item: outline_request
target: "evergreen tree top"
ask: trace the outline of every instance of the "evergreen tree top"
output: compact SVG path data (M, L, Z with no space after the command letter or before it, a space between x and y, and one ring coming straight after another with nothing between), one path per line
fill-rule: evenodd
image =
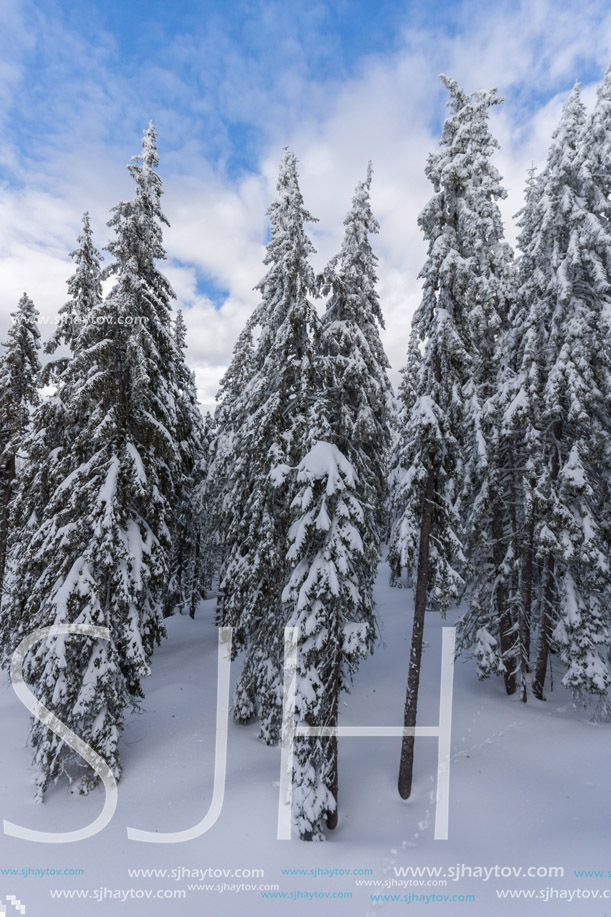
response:
M22 336L20 332L24 329L38 341L40 334L37 325L37 320L39 313L34 304L26 292L24 292L18 303L18 309L10 314L14 320L11 325L8 332L9 344L4 346L9 346L11 341L17 341L22 340Z
M175 320L174 327L174 338L178 349L182 352L187 348L186 339L186 325L184 319L182 310L178 310Z
M19 301L17 310L11 314L12 322L7 334L7 340L4 345L6 349L4 356L5 371L14 378L16 374L28 373L35 382L40 367L37 352L40 348L40 334L37 323L39 313L33 302L25 292Z
M604 78L597 91L597 101L589 125L590 146L600 154L607 154L607 159L599 158L599 164L609 176L608 158L611 148L611 63L605 74ZM611 180L607 178L608 183Z
M519 243L527 258L527 264L540 264L553 257L553 252L558 250L559 239L570 231L573 219L582 208L580 196L584 181L578 175L583 163L583 139L586 120L586 111L581 99L579 84L575 83L564 106L559 123L553 134L544 170L539 177L532 179L527 187L526 207L521 211ZM530 268L526 280L527 285L537 281Z
M277 188L278 195L267 210L270 220L270 240L267 247L264 263L272 266L264 278L255 288L261 290L263 296L273 294L280 277L291 288L294 277L298 286L300 281L305 285L302 291L314 287L314 274L306 259L316 250L305 232L304 223L317 221L305 208L298 180L297 160L294 154L286 147L281 160Z
M498 146L489 129L489 109L503 101L495 90L480 90L468 95L452 78L443 76L442 80L450 92L450 113L444 124L439 150L429 156L425 172L436 192L420 214L418 221L429 244L428 258L420 275L424 281L423 300L413 319L421 340L436 336L431 323L451 319L458 333L448 330L448 345L453 337L453 348L466 346L468 350L482 342L489 352L484 361L491 356L494 340L505 320L511 286L512 249L504 240L503 222L497 201L506 197L499 173L490 158Z
M437 194L421 213L419 222L429 240L437 238L440 224L455 234L460 249L478 236L487 241L493 250L495 245L504 235L499 209L494 202L507 197L498 172L489 159L499 144L489 131L488 116L489 109L503 101L495 90L479 90L469 95L452 79L442 76L442 80L450 92L449 105L451 112L444 124L439 151L429 155L425 171Z
M100 262L102 257L94 245L90 222L89 213L85 212L82 219L82 230L77 239L77 248L69 254L75 262L75 273L66 281L71 299L59 309L60 319L58 327L44 348L46 353L53 353L62 342L74 349L79 332L87 316L102 300L102 291Z
M441 74L441 80L451 94L447 104L451 112L445 121L440 142L440 151L429 156L427 174L437 189L445 184L455 185L457 191L464 190L464 181L470 181L476 173L478 182L489 194L492 190L497 197L505 197L506 193L501 187L499 174L491 164L484 164L500 146L488 129L488 109L503 102L496 89L480 90L468 94L450 77ZM478 162L478 170L473 169L473 161Z
M155 170L159 162L156 144L156 131L151 121L144 133L141 153L132 157L127 167L136 185L134 200L117 204L112 211L113 215L107 226L115 229L118 238L108 244L107 249L117 260L104 271L105 278L114 273L138 273L145 274L153 270L155 260L163 260L167 257L163 245L161 224L170 225L161 208L162 180ZM164 281L167 294L174 296L168 283Z
M514 217L520 230L517 240L518 248L523 252L526 250L531 240L533 231L532 219L539 199L542 192L542 176L537 174L537 169L533 163L528 170L524 194L524 205Z
M270 221L270 240L267 246L264 262L270 268L255 289L261 291L261 301L248 322L250 330L260 327L261 331L256 348L256 366L260 368L271 353L275 353L274 360L290 361L295 357L299 360L309 351L308 334L318 323L316 312L308 297L315 289L315 277L309 259L315 249L305 231L305 223L316 221L305 208L298 181L297 160L291 150L285 149L281 160L277 188L278 194L268 210Z
M156 216L160 221L169 226L168 220L160 210L160 199L163 192L161 179L155 170L159 164L159 157L156 144L157 137L155 128L151 120L149 126L143 133L142 146L142 152L131 159L128 169L136 184L136 200L145 208L151 208L151 214ZM164 253L155 257L165 257Z
M580 84L576 82L568 97L563 109L560 121L552 136L552 141L548 154L546 169L548 174L555 169L561 181L566 181L569 173L573 174L575 155L579 149L587 117L585 107L581 99Z
M321 276L321 293L333 293L327 308L326 321L351 319L364 326L366 322L376 321L384 328L384 321L376 288L377 279L376 270L377 257L373 251L369 238L369 234L379 232L379 224L371 209L370 192L373 170L370 161L365 181L359 182L353 196L351 209L344 220L345 232L340 252L329 263ZM383 366L389 365L384 358Z
M611 101L611 62L607 68L602 81L597 90L597 95L598 103L603 103Z
M586 126L587 143L582 144L581 167L582 180L590 196L589 209L605 215L607 220L611 220L611 169L609 165L611 161L611 64L598 90L596 104Z
M11 316L13 320L8 332L5 350L0 360L0 423L2 427L2 448L4 448L6 437L24 431L29 415L29 407L37 404L39 400L37 383L40 366L38 351L40 347L40 335L37 324L38 310L25 292L19 301L18 308Z
M148 128L144 130L142 144L142 155L133 157L134 161L140 160L145 165L149 167L157 167L159 163L159 158L156 144L157 138L156 130L152 120L150 120Z

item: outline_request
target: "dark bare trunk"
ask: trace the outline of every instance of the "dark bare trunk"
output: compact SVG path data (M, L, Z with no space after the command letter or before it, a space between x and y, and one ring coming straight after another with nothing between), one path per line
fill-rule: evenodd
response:
M404 718L404 727L415 727L421 664L424 623L429 579L430 557L430 539L432 527L435 480L434 474L430 471L426 484L422 517L412 637ZM414 735L403 736L399 773L398 788L401 798L406 799L411 795L414 754Z
M543 605L540 626L537 659L533 684L533 694L540 700L544 699L544 687L551 644L551 637L554 623L556 606L555 571L555 558L550 555L545 564L545 572L543 590ZM554 424L553 433L554 439L550 478L552 485L557 481L560 467L560 446L562 438L562 422L558 421Z
M544 700L544 687L550 650L555 594L554 559L550 557L546 563L545 576L545 582L543 592L543 605L538 647L537 659L533 684L533 693L539 700Z
M336 806L334 811L327 814L326 824L328 829L332 830L336 828L338 823L338 742L337 737L332 737L327 740L329 744L328 751L328 756L331 770L330 773L330 789L336 802Z
M8 459L4 468L2 494L0 500L0 598L2 596L7 553L9 526L10 504L13 484L16 473L16 467L15 456L11 455Z
M336 828L338 823L338 791L339 787L338 774L338 740L336 735L327 739L327 757L329 764L329 788L335 800L336 805L334 811L328 813L326 821L327 827L332 830ZM334 714L330 721L330 725L337 725L337 710L338 706L336 701Z
M534 550L534 529L535 523L534 512L531 511L526 530L526 542L523 557L523 581L521 609L519 627L520 627L521 679L522 701L527 703L527 677L530 671L530 625L532 601Z
M499 617L500 637L500 646L504 664L504 680L506 693L510 695L516 692L515 658L511 656L512 642L512 630L513 624L511 612L509 606L506 585L500 577L496 590L496 603ZM505 559L505 555L503 523L503 511L499 501L495 501L492 511L493 562L496 570L500 571Z
M196 542L194 564L194 581L191 585L190 608L189 615L191 619L195 619L195 614L196 608L199 602L200 594L200 586L199 577L200 567L201 533L198 531L196 538Z
M336 735L325 740L326 744L325 750L329 769L329 775L328 786L336 802L335 811L327 813L326 826L332 830L336 828L338 823L338 792L339 788L338 771L338 740ZM328 721L329 725L334 727L338 726L339 702L341 679L341 654L338 650L335 654L330 675L330 687L331 695ZM340 647L340 634L336 631L336 646ZM337 622L337 630L339 627L339 622Z

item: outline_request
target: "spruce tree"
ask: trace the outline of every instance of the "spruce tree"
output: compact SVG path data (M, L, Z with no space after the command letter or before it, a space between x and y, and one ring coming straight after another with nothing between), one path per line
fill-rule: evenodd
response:
M526 702L530 688L532 619L533 603L536 594L539 571L536 554L535 529L539 503L541 499L542 461L539 410L544 353L541 348L540 331L523 290L534 269L533 260L527 255L536 225L536 213L542 191L541 180L533 166L529 171L523 208L518 215L518 247L523 253L516 263L516 289L509 315L508 329L504 337L504 377L500 381L496 398L502 414L502 432L509 457L509 488L506 487L511 533L505 558L504 578L511 590L512 641L510 653L503 659L498 638L492 629L482 627L477 636L478 677L485 678L494 673L503 674L511 666L522 701Z
M389 459L387 518L385 534L385 540L390 544L393 538L393 529L395 521L400 517L403 511L402 480L404 473L402 462L402 442L412 409L417 397L418 377L422 359L416 328L412 327L408 347L406 364L399 370L401 378L391 416L391 445ZM403 569L396 554L389 552L388 557L390 572L390 584L395 587L402 588ZM408 586L413 586L410 576L410 570L407 568Z
M491 647L499 650L491 656L503 675L507 694L515 693L517 644L515 621L516 606L519 596L514 515L515 501L513 444L505 425L504 414L508 387L513 375L506 359L507 338L515 288L513 254L509 245L504 242L504 230L498 202L507 196L491 157L499 147L489 128L489 109L502 101L495 91L475 93L462 130L458 132L459 170L468 165L469 182L461 208L458 253L470 266L462 296L468 310L468 330L472 359L470 379L464 390L475 424L463 456L466 473L463 491L460 495L461 511L466 538L470 600L468 613L461 623L461 646L468 631L475 631L475 651L481 674L490 665Z
M182 312L178 311L174 325L174 337L179 356L177 379L178 383L177 422L176 435L179 453L179 466L177 470L176 508L172 525L172 550L170 575L165 604L166 614L172 614L177 609L193 618L199 601L205 596L209 584L209 568L206 560L204 546L204 532L206 511L204 494L208 460L209 434L198 404L195 378L183 359L186 346L186 328Z
M513 467L511 496L513 543L506 556L504 574L513 581L512 653L506 653L487 625L477 633L480 676L504 669L514 659L523 701L527 699L531 669L531 634L537 637L532 690L542 700L553 653L566 665L563 681L577 696L594 695L605 698L608 687L610 561L607 496L611 465L608 405L611 377L607 346L609 328L605 304L608 298L611 243L609 231L608 172L603 164L609 133L611 82L606 74L594 114L587 120L577 85L571 93L551 145L545 169L536 179L531 169L525 205L520 214L518 290L510 315L504 357L507 374L494 399L501 406Z
M372 649L376 633L368 546L363 537L367 534L367 515L372 511L359 500L362 489L353 466L333 443L320 439L315 441L295 470L285 468L289 480L296 476L297 489L292 504L294 521L289 531L288 560L292 569L282 597L286 610L286 624L299 627L296 684L296 722L319 727L337 727L340 692L347 688L360 660ZM323 827L336 827L339 785L337 737L296 738L293 781L293 818L301 838L307 840L324 840Z
M488 460L483 432L481 359L485 347L492 355L494 342L485 326L490 321L494 337L498 330L497 289L491 289L491 261L506 262L495 200L502 194L490 158L495 146L487 125L488 109L501 101L495 91L480 91L468 96L452 79L441 77L450 94L450 116L446 119L438 152L429 157L426 172L436 191L418 219L429 245L427 262L420 275L423 280L423 299L413 319L413 328L424 349L415 387L411 384L405 397L413 402L393 460L394 506L400 509L394 520L389 555L395 581L404 569L415 586L415 604L405 712L405 727L414 727L416 719L425 611L429 603L443 610L462 593L466 559L462 550L468 518L461 500L483 477ZM398 788L403 799L411 795L414 737L406 736L403 741ZM491 256L486 246L489 233L496 252ZM470 456L469 470L465 470L464 457ZM417 367L418 359L414 351L411 362ZM483 335L475 347L477 334Z
M9 531L10 508L17 472L17 459L30 422L31 413L40 401L37 387L40 370L38 351L40 347L37 320L38 312L25 292L19 302L17 311L11 314L12 322L0 361L0 598L3 590Z
M608 685L610 562L608 541L605 535L607 509L602 500L609 478L609 437L611 432L608 410L611 376L608 349L609 331L606 304L609 293L611 238L609 231L608 177L605 170L600 171L600 150L590 137L604 135L599 122L609 118L609 80L605 80L599 94L599 104L589 124L577 85L570 94L552 142L525 254L534 266L521 291L529 304L530 322L539 332L538 342L545 355L539 389L538 422L541 444L541 468L535 540L541 573L533 615L539 626L533 688L535 695L543 699L551 652L556 650L567 667L563 682L578 695L605 695Z
M390 444L390 420L392 412L392 390L387 374L389 365L378 330L385 327L376 286L376 258L368 236L380 230L371 209L370 196L372 169L370 163L366 180L357 186L350 210L344 222L345 235L340 253L329 263L321 277L321 291L330 297L323 319L320 346L322 381L327 407L330 439L351 462L361 483L361 500L370 507L367 521L370 576L374 578L379 558L380 533L385 525L385 505L388 494L388 452Z
M203 531L204 549L209 571L208 579L223 568L225 547L233 513L235 509L233 502L234 474L236 458L234 443L248 417L248 401L245 396L246 388L253 371L254 349L251 319L240 334L234 347L232 361L221 381L217 397L218 403L212 423L208 425L209 436L208 467L205 488L206 512ZM216 619L219 624L224 618L222 590L218 589Z
M72 351L82 326L102 300L102 273L100 263L102 257L94 245L89 216L87 211L82 218L82 231L77 238L77 248L69 255L75 262L75 272L67 282L70 299L59 309L59 324L51 338L45 343L45 353L54 353L61 344L66 344ZM67 359L63 358L49 363L45 369L46 380L56 378L66 367Z
M223 562L220 574L221 623L234 626L235 646L246 648L246 661L236 689L234 712L237 721L246 722L257 712L261 719L261 737L271 745L279 740L282 715L282 674L285 618L281 596L288 577L286 556L292 495L289 488L277 486L277 468L296 466L307 450L308 420L315 367L313 338L318 334L319 320L310 298L315 289L315 278L308 259L314 248L306 235L305 224L313 219L305 209L298 182L296 157L286 149L281 162L276 199L270 207L270 238L265 259L269 271L257 286L262 298L249 323L250 332L259 334L247 367L247 382L230 405L226 399L220 407L221 422L225 417L230 429L219 431L219 436L229 435L234 458L230 487L224 494L223 516L225 527L222 550ZM239 377L232 364L227 379ZM233 386L227 384L226 393L233 395ZM239 417L242 425L232 426Z
M611 68L610 64L598 89L595 107L586 127L586 144L582 150L580 172L583 183L587 189L589 212L595 215L595 222L591 228L596 227L597 243L595 256L603 270L598 272L599 285L601 281L601 273L606 270L607 277L611 276L608 262L610 243L607 231L611 220L611 171L609 164L611 153ZM607 550L611 552L611 462L611 435L604 435L601 470L598 478L599 484L597 507L600 527L603 533ZM595 715L608 720L611 715L611 704L607 695L600 698ZM602 338L610 339L610 332L608 311L604 310L600 318ZM605 394L608 403L611 394Z
M15 516L23 521L12 551L11 589L2 616L2 641L6 653L36 627L70 622L109 627L110 642L70 636L46 638L28 654L24 670L38 697L103 757L117 776L121 773L118 746L127 706L142 697L141 678L148 674L151 651L164 634L163 609L170 562L172 503L180 457L176 441L180 362L170 319L171 288L154 263L164 256L162 241L161 182L155 170L158 160L152 123L144 134L142 152L128 167L136 188L135 199L116 205L111 222L117 238L108 248L115 258L108 271L116 280L106 302L96 301L72 341L73 356L58 380L56 394L38 410L26 448L30 461L16 500ZM63 774L74 780L81 766L75 754L36 720L30 730L40 794ZM76 782L80 792L87 792L98 779L87 767ZM59 443L49 455L50 425ZM40 476L41 465L54 467L52 476Z
M379 230L368 200L372 173L369 167L366 181L358 184L345 224L345 236L340 253L329 263L321 278L322 292L330 294L321 329L309 424L310 447L296 469L297 491L291 503L293 522L289 533L291 574L283 595L286 623L299 628L296 704L298 721L318 726L337 727L340 692L348 687L360 659L373 649L376 633L373 587L379 559L387 491L386 471L390 434L391 387L386 372L388 364L377 329L384 324L376 288L375 258L368 236ZM339 784L337 737L301 738L295 742L294 818L302 838L323 838L323 826L336 827ZM285 471L287 481L292 483L296 472Z

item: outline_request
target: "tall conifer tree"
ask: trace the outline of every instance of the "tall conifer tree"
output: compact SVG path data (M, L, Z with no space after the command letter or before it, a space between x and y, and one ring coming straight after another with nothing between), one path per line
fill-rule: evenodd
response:
M533 692L542 699L552 651L557 650L567 669L562 681L577 694L605 695L610 682L608 660L610 638L608 605L611 583L609 544L605 535L607 510L602 500L609 478L609 444L611 434L608 405L611 388L611 370L608 352L609 329L607 311L611 265L611 236L609 232L608 169L601 168L600 148L591 138L605 138L604 120L609 131L609 79L604 80L593 117L588 123L577 85L572 91L553 139L524 244L524 256L532 266L520 292L528 305L530 326L537 331L539 351L545 355L540 368L537 415L540 446L540 466L535 541L540 574L539 588L533 594L533 617L538 626Z
M100 264L102 257L94 245L89 216L87 211L82 218L82 231L77 238L77 248L69 255L75 262L75 272L67 282L70 299L59 309L59 323L56 330L44 348L46 353L54 353L61 344L67 344L72 351L83 324L102 301L102 273ZM56 377L66 366L68 359L64 358L50 363L46 375L51 378Z
M496 300L488 301L490 274L487 245L488 233L498 246L499 230L495 201L501 193L489 158L495 147L487 126L488 109L500 101L495 91L481 91L468 96L452 79L441 77L450 93L450 114L445 123L438 153L429 156L426 172L436 192L418 219L429 244L428 259L421 273L424 285L422 302L414 317L413 327L424 348L415 386L409 385L408 399L413 401L403 434L399 438L393 463L394 506L401 509L394 520L389 557L395 580L404 568L415 585L415 606L404 725L414 727L416 719L425 611L429 603L444 609L462 592L465 563L462 548L466 524L459 500L474 484L465 473L464 456L470 456L472 473L481 481L487 463L478 377L481 348L475 348L474 338L488 320L497 325ZM403 740L398 789L404 799L411 794L414 737ZM419 361L414 352L412 362L416 367Z
M210 435L198 404L195 377L186 364L184 357L186 346L186 328L182 312L178 311L174 325L174 337L179 356L177 379L178 384L177 419L177 437L179 466L176 471L176 506L172 526L172 550L169 582L166 598L166 614L172 614L175 609L194 617L197 606L209 587L209 565L205 556L204 534L207 510L205 496L205 486L208 462L209 440Z
M233 626L236 647L246 647L246 661L236 691L234 714L239 721L246 721L257 712L261 719L261 737L270 744L278 742L282 716L282 671L285 617L281 596L288 577L286 553L291 515L291 490L277 485L276 468L296 466L307 450L309 414L315 369L314 338L319 332L319 319L309 297L315 292L315 278L308 259L314 249L305 232L305 224L312 219L304 206L298 182L296 157L286 149L281 162L276 198L269 210L271 230L265 261L269 269L257 288L262 298L250 321L248 334L258 331L258 340L248 361L247 382L231 405L225 400L220 408L220 418L227 418L235 462L230 485L223 498L225 526L220 587L222 598L221 622ZM239 376L234 364L243 357L237 353L226 379ZM225 386L226 397L234 394L232 385ZM240 428L233 424L240 417Z
M322 277L322 291L331 294L322 325L309 424L311 445L296 469L297 492L291 504L293 523L289 532L291 574L283 595L287 623L299 627L297 686L297 720L324 727L337 727L340 692L347 688L361 658L372 650L376 634L373 594L387 494L386 473L392 391L386 372L388 365L377 328L384 324L376 288L375 258L368 236L379 230L369 200L371 166L366 181L358 184L345 224L345 236L340 253L328 265ZM336 826L339 784L337 737L299 738L295 751L294 817L302 838L322 838L325 820L328 827ZM295 472L287 472L287 480L293 482Z
M465 124L466 142L459 168L468 162L470 181L465 195L458 248L459 256L469 260L470 269L462 298L468 310L468 329L472 359L470 379L465 389L475 423L463 460L466 471L464 490L460 496L461 510L466 537L470 599L469 611L461 626L462 633L475 628L475 649L481 672L493 647L498 647L497 661L508 695L516 691L517 642L515 620L519 593L515 549L514 513L515 509L513 443L505 427L504 412L508 385L512 375L506 359L507 338L515 288L513 254L509 245L504 242L504 230L498 202L507 196L491 157L499 147L489 128L489 109L503 100L493 91L474 94L471 114Z
M24 292L16 312L11 314L12 322L0 361L0 598L3 590L9 531L11 502L17 473L17 458L30 422L31 413L40 401L37 387L40 370L38 351L40 347L37 320L38 313L29 297Z
M148 673L151 652L164 633L162 613L170 561L172 504L180 458L176 441L180 359L170 319L171 288L154 263L165 256L162 243L161 181L155 169L158 161L153 124L144 134L142 152L128 167L135 184L135 198L115 206L111 223L117 234L109 249L115 258L107 271L116 281L105 303L95 298L86 321L71 338L73 355L58 380L56 395L40 407L27 447L30 461L19 490L15 513L23 522L12 553L11 589L2 615L2 637L6 654L36 627L70 622L109 627L111 641L56 635L36 645L26 659L25 672L38 697L104 758L117 776L120 772L118 745L127 706L142 696L141 678ZM63 774L77 779L80 792L87 792L98 779L57 736L36 720L31 729L40 794ZM49 455L49 428L58 444ZM41 475L40 468L52 464L53 475Z

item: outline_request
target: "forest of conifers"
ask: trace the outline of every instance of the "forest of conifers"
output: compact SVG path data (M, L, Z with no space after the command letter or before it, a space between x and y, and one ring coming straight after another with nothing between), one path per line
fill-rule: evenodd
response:
M240 335L220 388L215 416L202 416L186 354L186 326L159 263L165 258L156 132L151 123L130 165L134 196L113 208L105 267L86 213L73 257L74 269L54 335L41 346L35 305L25 293L18 304L0 362L0 646L6 668L21 642L41 627L79 625L108 628L109 640L52 632L25 655L24 675L39 701L101 756L120 777L119 744L127 712L141 701L153 651L165 635L164 619L175 613L195 615L202 597L217 594L216 624L232 628L234 652L243 658L232 711L238 723L258 718L263 741L278 744L282 728L284 629L297 626L296 719L311 726L337 727L340 698L378 638L373 587L383 547L413 618L411 654L398 678L408 682L404 725L415 726L425 613L461 604L458 651L475 657L479 677L500 676L508 694L545 699L553 674L602 720L609 717L611 611L611 67L601 84L593 111L587 114L576 84L567 100L543 169L528 174L516 251L506 242L498 202L506 195L493 160L498 146L489 129L489 109L502 101L495 89L468 93L447 76L448 112L438 148L425 166L433 193L418 220L428 248L401 384L395 398L378 329L384 325L371 238L379 229L371 205L372 165L355 190L340 251L318 276L309 262L313 251L294 153L283 151L258 303ZM302 839L318 839L337 823L337 737L301 737L295 744L292 817ZM66 775L86 794L99 778L40 717L30 731L40 799L51 783ZM402 797L410 794L414 740L404 739L399 784Z

